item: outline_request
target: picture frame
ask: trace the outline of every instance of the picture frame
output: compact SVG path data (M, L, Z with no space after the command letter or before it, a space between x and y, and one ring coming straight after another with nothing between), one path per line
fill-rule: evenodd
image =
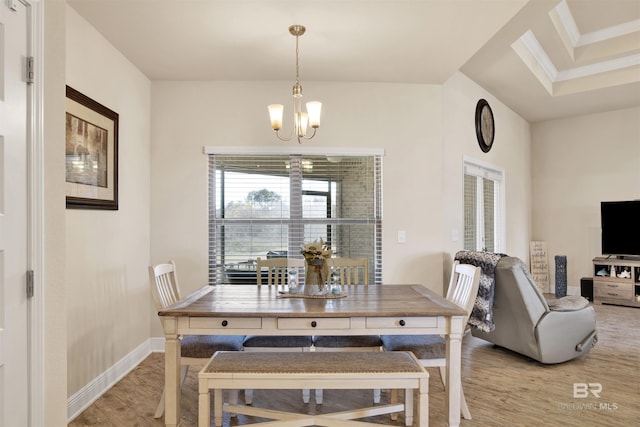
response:
M118 210L118 136L119 114L67 85L66 90L65 139L65 163L66 209Z

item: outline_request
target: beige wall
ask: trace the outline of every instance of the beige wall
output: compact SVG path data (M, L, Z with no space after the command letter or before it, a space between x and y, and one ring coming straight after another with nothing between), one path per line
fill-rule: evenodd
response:
M276 101L290 106L290 82L149 82L74 11L67 7L67 83L120 113L120 210L116 212L66 211L66 252L68 323L68 395L73 394L148 338L148 329L134 327L146 318L154 337L162 334L149 300L146 265L173 258L178 263L181 285L185 295L207 282L207 162L203 146L280 147L290 144L277 141L270 130L265 105ZM305 97L323 101L323 124L317 137L304 145L319 147L384 149L383 276L384 283L421 283L442 293L448 260L460 249L460 241L451 241L451 231L456 228L462 236L461 203L462 155L472 156L507 170L507 250L525 259L530 238L530 175L529 134L528 124L464 76L458 73L443 86L359 83L305 82ZM483 156L476 144L473 123L475 103L479 97L486 97L492 104L498 127L495 149ZM395 239L399 230L406 231L407 243L399 244Z
M149 259L149 201L150 81L117 51L92 27L71 8L66 7L66 83L119 114L119 211L66 210L66 264L68 395L70 396L148 339L151 310L147 270Z
M384 148L383 279L385 283L421 283L441 293L448 266L444 257L450 259L460 247L461 241L451 242L451 230L457 229L462 236L462 156L469 155L504 168L506 172L507 212L506 251L527 260L530 236L531 180L529 124L460 73L443 86L378 84L305 83L305 95L310 99L323 100L323 121L317 137L304 145L318 147L362 148ZM290 144L277 141L270 130L265 106L273 101L288 104L289 85L285 83L263 82L153 82L151 191L152 263L174 258L179 265L181 285L185 294L207 282L207 163L202 146L238 146L281 147ZM488 98L494 110L498 128L495 148L486 156L479 150L475 137L473 121L476 101L481 97ZM406 231L407 243L397 244L398 230ZM161 334L158 321L153 326L155 335Z
M442 258L440 224L440 203L442 190L440 88L436 86L388 84L303 82L306 99L320 99L323 103L322 126L314 139L303 144L311 147L384 148L384 223L383 246L384 265L383 278L386 283L422 283L440 291ZM152 244L151 255L152 262L160 262L172 258L177 261L183 294L207 283L207 160L203 152L203 146L297 147L296 142L278 142L270 128L266 105L275 102L283 103L289 112L291 82L153 82L151 173L152 186L151 209ZM396 244L397 230L406 230L407 244ZM285 128L291 124L285 112ZM155 321L155 331L160 332L159 323Z
M67 390L67 341L65 269L65 207L63 182L65 170L62 155L65 145L64 124L65 72L65 3L55 0L46 0L44 6L44 32L43 37L46 42L44 48L44 118L43 122L44 164L44 254L43 295L35 297L44 298L44 338L42 356L44 363L42 371L44 376L44 407L43 416L49 426L65 426L67 418L66 404Z
M442 234L443 232L443 248L449 262L463 245L463 157L470 158L504 170L505 190L505 225L506 231L504 253L518 257L529 264L529 243L531 236L531 149L530 127L528 123L490 94L461 73L455 73L443 86L444 97L443 112L443 160L444 176ZM481 97L488 101L493 111L495 122L495 139L492 149L486 154L481 151L476 138L474 121L476 104ZM457 233L458 239L453 239Z
M65 425L64 399L98 376L149 337L149 323L154 337L162 334L151 305L145 266L171 258L177 261L185 294L207 281L207 164L202 146L284 146L270 132L265 105L274 102L284 103L289 110L291 82L150 82L61 0L45 0L45 131L46 217L45 398L47 423ZM304 82L306 98L323 100L323 125L315 139L305 144L314 146L384 148L384 281L421 283L441 292L447 267L462 241L452 241L452 230L462 237L462 160L464 155L504 168L506 183L506 252L527 260L530 239L548 240L550 254L568 254L570 286L581 276L590 275L590 259L599 253L599 200L639 198L640 178L640 109L535 124L530 135L529 125L499 101L458 72L442 86L385 84ZM120 210L116 212L65 211L63 189L64 89L66 83L120 113ZM480 97L489 100L496 118L496 145L488 155L478 149L473 126L474 105ZM396 232L406 231L407 244L396 243Z
M463 246L462 167L464 157L488 164L504 170L505 190L505 225L506 231L504 253L518 257L529 264L529 242L531 238L531 141L529 123L523 119L478 85L461 73L455 73L444 85L443 126L444 178L442 231L445 251L451 259ZM476 138L474 121L476 104L481 97L488 101L494 116L496 129L494 145L487 154L481 151ZM458 234L458 240L454 240L453 235Z
M67 83L120 113L120 210L116 212L66 211L66 252L68 324L68 395L73 394L148 338L149 330L136 324L150 323L153 337L162 333L149 301L146 265L172 258L178 263L182 289L185 294L206 283L207 276L207 161L203 146L280 147L290 144L277 141L270 130L265 105L276 101L290 106L290 82L149 82L74 11L67 7ZM526 258L530 236L530 141L528 124L461 74L456 74L443 86L390 84L306 82L305 97L323 101L323 124L317 137L304 145L319 147L384 149L383 280L387 283L421 283L441 293L448 261L460 247L460 241L451 241L451 231L457 229L462 236L462 156L467 155L506 169L507 186L507 252ZM473 124L474 105L480 96L490 100L498 125L495 148L485 156L477 147ZM395 239L399 230L406 231L407 243L399 244Z
M532 126L533 152L533 238L547 241L551 274L551 284L555 284L554 255L567 255L568 287L579 287L581 277L593 276L591 260L601 254L600 225L600 201L640 199L640 108L629 109L538 123Z

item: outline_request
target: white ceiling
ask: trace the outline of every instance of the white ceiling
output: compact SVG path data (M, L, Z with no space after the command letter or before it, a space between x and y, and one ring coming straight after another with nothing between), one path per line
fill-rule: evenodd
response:
M303 24L308 30L300 39L300 81L348 81L441 84L459 69L530 122L588 113L640 106L640 0L252 0L66 0L69 4L146 75L153 80L281 80L293 82L295 75L295 39L286 29L293 24Z

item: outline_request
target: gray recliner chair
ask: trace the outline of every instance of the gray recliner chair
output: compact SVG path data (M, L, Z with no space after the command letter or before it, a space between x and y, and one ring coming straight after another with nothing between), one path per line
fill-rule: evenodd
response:
M552 364L564 362L589 352L597 341L595 311L584 297L569 296L555 300L547 301L536 285L526 265L519 258L506 256L500 259L495 269L493 316L495 329L488 333L472 327L472 335L527 356L545 364Z

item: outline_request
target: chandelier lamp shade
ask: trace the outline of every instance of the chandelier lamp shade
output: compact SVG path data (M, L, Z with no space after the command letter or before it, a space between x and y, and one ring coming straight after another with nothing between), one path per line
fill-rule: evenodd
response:
M303 35L306 30L304 26L300 25L291 25L289 29L290 34L296 37L296 79L293 88L293 110L294 116L293 129L288 137L284 137L279 133L282 128L284 108L283 104L270 104L268 108L272 128L279 139L283 141L289 141L296 137L299 144L304 139L310 139L314 137L317 129L320 125L321 106L321 102L315 101L306 102L306 112L302 110L302 87L299 81L299 37ZM308 137L307 133L310 126L312 132Z

